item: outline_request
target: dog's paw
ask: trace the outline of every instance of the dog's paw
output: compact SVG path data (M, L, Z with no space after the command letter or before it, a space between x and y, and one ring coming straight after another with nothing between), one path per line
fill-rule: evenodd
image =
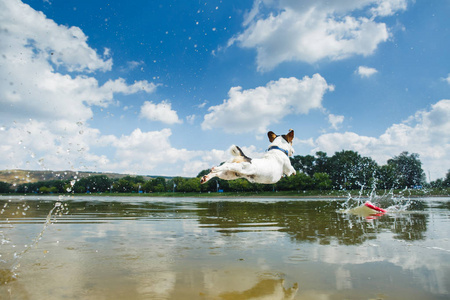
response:
M295 170L285 175L288 177L291 176L295 176L296 175L296 171Z

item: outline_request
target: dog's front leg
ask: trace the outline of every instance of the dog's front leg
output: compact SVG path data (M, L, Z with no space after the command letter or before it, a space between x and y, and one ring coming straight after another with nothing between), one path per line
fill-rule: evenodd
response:
M284 168L284 174L286 174L286 176L296 175L296 171L295 170L292 166L293 165L290 165Z

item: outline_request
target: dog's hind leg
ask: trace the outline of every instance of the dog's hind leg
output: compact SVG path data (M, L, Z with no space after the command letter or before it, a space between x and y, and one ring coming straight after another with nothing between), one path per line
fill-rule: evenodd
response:
M206 175L205 175L201 178L200 183L203 184L210 180L218 175L218 173L211 170L211 172Z
M220 166L214 167L212 168L210 173L202 177L200 182L203 184L215 177L226 180L231 180L236 179L242 177L243 164L237 163L232 163L226 162L228 163L225 163Z
M209 173L201 178L200 183L203 184L215 177L217 177L221 178L222 173L227 172L227 163L224 164L220 166L214 167L213 167Z
M215 177L226 180L231 180L239 178L239 177L235 175L238 173L231 171L225 170L219 171L215 171L215 168L213 168L213 169L209 174L205 175L201 178L200 183L203 184Z

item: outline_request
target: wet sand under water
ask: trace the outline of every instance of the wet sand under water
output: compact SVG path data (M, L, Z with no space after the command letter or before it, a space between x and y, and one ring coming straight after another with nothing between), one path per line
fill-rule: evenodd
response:
M114 197L12 197L2 196L0 203L0 299L285 299L450 299L450 198L442 197L417 199L420 209L391 211L379 216L372 217L343 209L344 200L322 199L255 198L233 199Z

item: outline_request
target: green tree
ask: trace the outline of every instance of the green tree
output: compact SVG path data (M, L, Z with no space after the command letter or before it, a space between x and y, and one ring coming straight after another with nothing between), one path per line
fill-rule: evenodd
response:
M0 182L0 193L10 193L11 191L11 184L10 184L6 182Z
M335 188L356 189L362 186L370 186L373 181L373 178L378 167L375 161L367 157L363 157L354 151L348 150L343 150L340 152L336 152L329 160L330 173L329 173Z
M54 186L50 187L46 186L42 186L41 188L40 186L39 192L44 194L53 193L57 193L58 191L57 187Z
M313 178L314 188L316 189L323 190L327 190L331 189L332 185L332 182L328 174L326 173L319 173L321 172L313 174Z
M185 180L185 178L177 176L173 178L167 182L167 188L169 191L173 191L178 192L180 191L180 187L182 187L183 183Z
M136 191L134 186L133 182L132 182L128 180L124 177L113 183L113 190L114 192L123 193L129 193L134 192Z
M330 159L327 155L327 153L321 151L317 151L315 155L314 169L314 173L325 173L330 174Z
M41 190L41 187L46 187L52 193L64 193L65 191L65 186L67 182L68 181L62 180L51 180L47 181L36 182L37 187L37 189Z
M376 176L378 180L377 184L377 188L390 189L395 187L398 186L398 180L395 166L392 164L388 164L380 167L379 168L377 172L377 176Z
M165 192L166 190L166 180L162 177L159 177L149 180L142 185L142 190L146 192Z
M448 188L450 187L450 169L449 169L446 175L446 176L443 181L443 187Z
M410 154L405 151L400 154L400 155L388 160L387 163L395 168L395 171L400 188L407 187L411 187L425 183L425 174L422 168L422 164L419 159L419 155L415 153Z
M112 183L112 180L105 175L95 175L93 176L85 177L81 178L77 181L75 183L73 188L76 193L84 193L88 192L92 193L105 192L110 191ZM67 191L67 185L65 188L66 188Z
M182 181L179 182L179 186L177 186L178 191L181 192L200 192L201 188L200 185L200 180L197 178L189 178L191 179L186 179Z
M311 177L304 173L300 172L299 171L296 175L288 176L282 178L276 185L276 189L279 190L308 190L312 188L313 186L313 181Z
M240 178L241 179L237 179L229 181L229 190L231 191L240 192L253 191L256 189L255 188L254 184L250 183L248 180Z
M298 171L305 173L310 176L314 176L313 175L315 171L315 157L311 155L302 156L298 155L291 158L290 157L291 163L292 165L295 170Z
M434 181L430 182L430 186L433 188L444 188L444 181L441 177L440 179L438 179Z

